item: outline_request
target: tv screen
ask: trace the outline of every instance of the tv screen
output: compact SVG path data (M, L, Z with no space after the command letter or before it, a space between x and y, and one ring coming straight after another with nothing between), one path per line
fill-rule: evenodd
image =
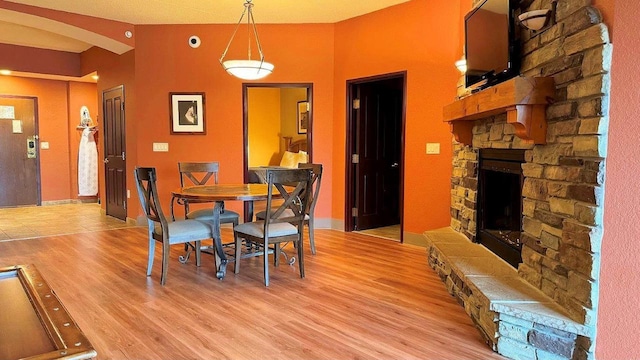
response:
M465 51L467 64L466 81L466 87L485 81L483 86L488 86L515 76L519 72L518 64L515 60L517 55L517 45L514 33L512 0L485 0L465 17Z

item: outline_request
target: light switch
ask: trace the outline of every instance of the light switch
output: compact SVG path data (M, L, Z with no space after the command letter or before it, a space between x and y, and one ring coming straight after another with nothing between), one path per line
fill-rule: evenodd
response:
M169 147L168 143L153 143L153 151L156 152L167 152L169 151Z
M440 143L427 143L426 146L426 154L440 154Z
M41 142L40 145L41 145L41 149L49 149L49 142Z

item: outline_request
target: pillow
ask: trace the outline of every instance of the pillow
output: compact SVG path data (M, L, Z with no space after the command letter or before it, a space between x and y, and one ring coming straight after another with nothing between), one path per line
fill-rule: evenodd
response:
M299 153L295 153L287 151L285 151L281 160L280 165L281 167L292 168L297 168L299 163L308 163L308 155L303 152Z

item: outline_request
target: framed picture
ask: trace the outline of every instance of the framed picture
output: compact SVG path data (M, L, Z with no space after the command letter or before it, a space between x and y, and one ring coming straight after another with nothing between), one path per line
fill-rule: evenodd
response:
M297 102L297 128L299 134L306 134L308 129L309 121L309 103L306 101Z
M171 134L206 134L204 110L204 103L205 97L204 93L172 93L170 95L170 107L171 115L170 120Z

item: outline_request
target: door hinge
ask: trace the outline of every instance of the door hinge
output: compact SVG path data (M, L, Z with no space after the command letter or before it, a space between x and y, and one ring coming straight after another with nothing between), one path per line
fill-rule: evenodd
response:
M357 217L358 215L358 208L354 207L353 209L352 207L352 217Z
M360 99L353 99L353 109L357 109L356 110L360 108Z
M124 111L125 109L125 104L123 101L121 104L121 111Z
M352 154L352 164L358 164L359 162L359 154Z
M125 200L124 199L123 204L124 209L127 209L127 201Z

